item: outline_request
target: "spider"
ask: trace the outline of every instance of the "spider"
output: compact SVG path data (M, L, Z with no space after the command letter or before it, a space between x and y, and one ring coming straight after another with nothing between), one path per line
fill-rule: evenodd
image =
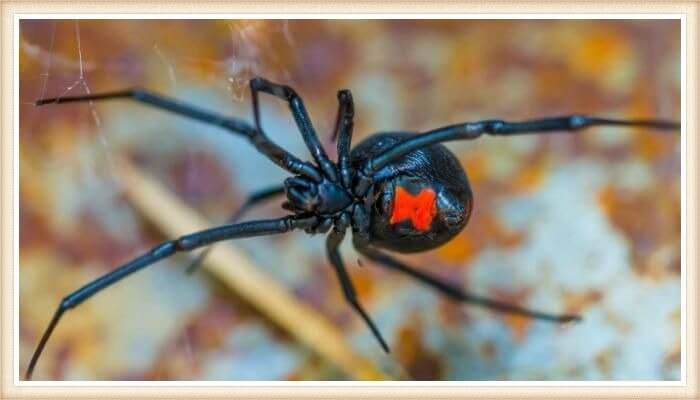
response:
M351 150L354 104L350 90L338 90L338 111L333 137L337 142L338 162L330 160L320 142L301 98L291 87L257 77L250 81L254 124L208 111L149 91L137 89L69 97L47 98L36 101L36 105L119 99L128 99L224 129L233 134L247 138L257 151L291 174L283 183L252 194L237 213L225 224L160 243L142 255L85 285L62 299L32 356L25 377L29 380L46 343L63 314L109 286L138 271L179 252L187 252L225 240L277 234L298 230L311 234L327 233L326 250L347 301L365 322L385 352L390 348L359 301L338 249L348 229L352 230L353 243L358 252L379 265L408 275L456 301L487 307L500 312L513 313L548 321L565 322L581 320L578 315L556 315L528 309L471 294L393 258L383 250L405 253L424 251L438 247L457 235L467 224L473 208L473 196L467 177L457 158L441 143L458 140L473 140L484 134L505 136L549 132L574 132L593 126L643 127L661 130L679 130L679 123L662 120L625 120L573 115L514 122L491 120L453 124L422 133L381 133L370 136ZM287 101L301 135L315 162L302 161L270 140L261 125L258 96L263 92ZM273 197L286 195L283 206L290 214L281 218L236 223L240 216L251 207ZM186 270L193 271L207 254L205 249Z

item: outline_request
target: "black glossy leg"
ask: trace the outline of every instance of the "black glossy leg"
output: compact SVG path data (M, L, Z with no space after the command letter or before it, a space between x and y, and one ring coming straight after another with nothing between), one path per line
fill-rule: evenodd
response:
M455 300L488 308L499 312L517 314L532 318L556 322L563 322L578 321L582 318L576 315L556 315L527 309L509 304L470 294L443 281L406 265L395 259L377 250L367 247L356 246L357 250L366 257L376 262L381 266L402 272L435 289Z
M228 224L235 223L251 208L267 200L275 197L284 194L284 186L276 186L255 192L249 196L243 204L226 222ZM198 269L213 248L213 246L210 246L198 254L196 258L192 261L185 271L186 274L192 274Z
M340 90L337 95L339 103L338 113L335 127L333 135L333 140L338 139L337 145L338 161L338 167L340 172L342 184L347 188L351 188L353 175L350 160L350 150L353 130L354 104L350 90Z
M269 81L263 78L258 77L251 80L250 83L256 125L261 131L258 92L264 92L285 100L288 102L292 114L305 142L307 147L325 175L330 179L337 182L337 174L334 165L329 159L319 140L301 97L289 86L277 84Z
M37 106L49 104L59 104L75 102L94 101L118 99L129 99L208 124L220 127L236 134L246 137L261 153L281 167L294 174L301 174L320 181L320 175L313 166L300 160L268 139L264 133L241 120L207 111L190 104L162 96L152 92L138 89L119 91L87 95L40 99L35 102Z
M527 134L551 132L573 132L593 126L612 126L641 127L659 130L678 130L681 125L675 122L660 120L624 120L608 119L576 115L519 122L509 122L498 120L489 120L477 122L456 124L440 128L418 135L403 142L387 151L368 160L362 169L363 175L369 177L375 172L395 160L415 150L437 143L456 140L469 140L477 138L483 134L498 135L506 135Z
M363 204L354 204L351 217L352 218L353 236L353 241L356 247L358 246L363 247L369 246L371 240L370 235L370 225L369 208Z
M316 224L316 218L297 219L293 217L284 217L279 219L255 221L238 224L226 225L205 230L162 243L154 247L146 253L91 282L65 297L61 302L50 323L43 335L32 357L25 375L25 379L30 380L37 362L49 338L64 312L77 306L102 290L130 275L161 260L169 257L178 252L188 251L220 241L232 239L284 233L294 229L303 229Z
M389 348L378 329L356 298L356 293L349 276L346 270L338 249L345 235L345 231L335 230L329 234L326 243L327 253L331 263L334 267L342 288L345 297L348 302L364 320L371 330L385 352L389 353Z

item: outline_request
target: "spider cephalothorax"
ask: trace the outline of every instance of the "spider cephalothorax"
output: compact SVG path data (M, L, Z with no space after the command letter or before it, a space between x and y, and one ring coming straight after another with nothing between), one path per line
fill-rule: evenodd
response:
M472 193L465 173L455 156L440 142L475 139L483 134L510 135L560 131L574 131L597 125L636 126L664 130L677 130L680 124L658 120L615 120L576 115L510 123L498 119L450 125L421 134L386 133L370 136L350 151L353 124L354 108L350 90L338 91L339 109L334 135L337 140L338 159L336 163L329 159L317 136L302 100L291 87L256 78L250 81L253 108L254 124L208 111L143 90L130 90L82 96L39 99L36 105L115 99L129 99L222 128L228 132L246 137L259 152L292 175L284 183L252 194L228 224L198 232L159 244L146 253L66 296L61 302L30 361L26 375L28 380L50 335L65 311L75 307L98 292L136 271L151 265L178 252L189 251L225 240L283 233L298 229L311 233L328 233L326 247L329 260L335 270L347 301L364 319L383 348L388 352L388 346L370 318L357 300L354 288L339 253L339 247L348 228L352 230L354 245L358 252L379 265L405 273L440 291L455 300L540 319L562 322L579 319L574 315L554 315L526 309L473 295L394 259L379 249L407 253L427 250L440 246L461 231L467 224L473 205ZM314 158L314 163L300 160L268 139L261 124L258 101L259 91L287 100L303 139ZM288 199L282 206L292 213L282 218L235 223L248 208L270 198L284 194ZM201 253L187 271L193 270L207 253Z

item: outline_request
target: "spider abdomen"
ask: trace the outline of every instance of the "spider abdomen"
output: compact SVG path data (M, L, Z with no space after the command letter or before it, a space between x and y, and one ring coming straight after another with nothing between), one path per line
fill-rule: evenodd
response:
M377 172L374 189L375 199L371 214L371 241L372 245L403 253L424 251L440 246L458 234L466 225L472 209L472 195L466 174L458 160L444 145L436 144L410 153L383 168ZM413 135L408 133L384 133L372 136L357 145L351 153L353 165L359 167L365 160L390 148Z

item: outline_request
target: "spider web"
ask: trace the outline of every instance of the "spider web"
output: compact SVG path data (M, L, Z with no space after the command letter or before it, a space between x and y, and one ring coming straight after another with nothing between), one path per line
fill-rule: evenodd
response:
M66 21L57 20L50 23L50 40L31 42L28 38L22 37L22 46L25 53L36 60L44 68L39 77L41 83L35 98L23 103L29 105L36 99L93 93L92 77L97 76L101 87L99 91L112 90L116 87L104 87L104 74L128 75L149 67L163 73L156 73L157 77L144 73L144 78L156 82L166 80L166 84L156 86L163 94L174 97L183 97L182 92L190 92L193 86L224 91L229 102L238 103L232 109L247 111L248 81L257 74L294 84L288 66L276 62L273 66L263 60L270 50L265 41L269 32L274 31L278 42L283 46L294 48L295 44L288 21L276 21L270 24L257 21L224 21L218 37L213 37L212 42L220 43L222 55L205 59L190 55L180 48L187 48L188 43L163 42L163 37L145 34L142 42L151 42L150 46L133 51L145 51L144 57L105 59L103 54L95 54L95 37L83 37L80 20ZM112 134L110 127L103 127L103 119L93 101L71 107L87 107L91 116L92 130L100 144L100 158L105 160L113 183L118 184L117 174L113 172L113 154L115 146L110 139ZM143 86L150 88L151 84L140 85L135 81L131 83L122 83L119 88L127 86ZM204 78L198 69L206 66L211 73ZM197 171L190 171L191 181L197 180ZM87 52L83 42L85 38L90 41ZM73 46L58 46L71 41ZM124 53L124 49L120 47L114 51ZM97 165L89 165L86 169L94 169ZM155 22L149 21L143 24L151 24ZM282 138L283 145L287 138ZM149 51L152 57L148 59ZM43 109L36 110L41 113Z
M51 34L47 50L24 39L21 44L26 54L37 59L44 69L40 76L42 81L39 92L34 100L50 97L56 97L60 98L69 95L92 94L87 75L88 71L97 69L95 63L89 62L84 59L84 55L79 20L73 20L71 35L73 39L73 54L65 55L60 53L55 50L57 35L57 22L53 21L51 25ZM109 171L108 175L113 184L120 185L119 180L114 172L114 160L110 148L109 139L101 130L102 120L93 101L88 101L81 107L87 107L90 113L93 129L96 133L102 158L106 161ZM78 74L69 84L63 86L61 90L57 95L50 92L52 74L54 68L68 72L72 75ZM82 170L94 172L95 165L87 166ZM33 101L28 103L33 105Z
M170 54L170 49L153 40L152 51L158 60L169 83L169 90L176 93L179 83L178 74L189 75L198 63L212 65L216 71L213 81L218 85L226 85L233 101L243 101L248 89L248 80L255 75L271 75L288 83L293 80L289 70L283 65L277 65L271 69L261 61L261 56L266 50L260 42L260 32L271 28L254 22L247 23L239 21L235 23L227 21L229 48L229 56L219 59L209 59L205 60ZM125 65L114 64L110 65L92 57L83 50L80 20L73 20L72 33L74 45L74 53L69 55L63 54L55 48L57 37L57 24L64 21L52 21L51 26L50 39L46 48L34 43L23 37L20 42L24 52L29 56L37 60L45 69L38 77L43 81L35 98L56 97L63 97L68 95L89 94L93 92L89 83L88 73L109 70L124 71L138 66L131 61ZM64 84L57 94L50 93L50 88L56 71L78 75L68 84ZM295 43L289 28L289 23L285 19L272 27L278 30L287 46L294 47ZM90 110L94 125L97 129L102 125L102 121L93 101L86 103ZM33 104L26 101L22 104Z
M80 26L78 20L74 20L74 32L77 61L71 59L64 56L54 54L54 47L56 39L56 23L54 22L51 29L51 37L48 51L42 49L38 46L25 41L22 43L24 48L28 53L40 59L42 64L46 65L44 72L40 75L43 81L38 99L47 97L47 92L51 76L51 70L56 58L62 68L78 69L78 77L61 92L57 97L63 97L73 92L77 88L82 88L84 94L92 94L86 75L86 70L88 67L83 59L83 53L81 41ZM95 127L99 128L101 125L101 120L93 103L91 100L88 105ZM89 65L91 69L94 67Z
M167 96L189 98L177 92L189 92L192 86L211 87L224 91L229 101L241 103L246 99L249 79L256 74L265 74L269 71L261 61L262 49L258 37L260 29L268 29L255 23L225 22L224 37L216 38L220 43L228 44L224 57L197 59L184 55L170 44L152 38L149 45L154 69L161 71L160 78L167 84L159 89ZM47 21L45 32L51 36L40 41L22 37L21 45L25 55L34 59L40 66L37 88L23 103L30 106L39 98L72 96L112 90L118 87L103 87L99 75L107 72L126 73L143 68L148 61L129 59L125 63L112 59L106 60L93 51L95 38L86 33L90 31L87 21ZM110 221L115 213L114 205L117 201L122 183L118 178L113 160L115 150L121 139L112 136L115 132L113 119L108 114L113 110L106 107L100 110L105 116L101 115L93 101L71 105L73 109L89 111L88 125L94 139L94 148L99 156L90 158L88 163L79 157L80 181L89 185L96 185L87 181L104 180L96 187L113 186L109 193L100 193L98 198L91 199L88 206L93 209L109 211L101 214ZM192 365L205 355L197 354L198 348L188 330L184 330L175 349ZM117 230L120 237L131 230L140 235L138 225L129 226L129 221L113 224L103 221L104 227ZM194 82L197 66L202 64L211 66L213 71L209 80ZM286 21L278 25L289 46L294 44ZM185 179L195 181L202 178L196 169L187 169ZM289 82L289 72L283 68L277 70L276 76ZM76 194L77 203L85 207L82 197L91 197L86 189L82 194ZM185 146L184 154L186 158L198 150L194 146ZM37 115L51 116L46 108L36 108ZM163 116L174 124L182 124L180 119ZM160 357L156 355L155 360L146 361L146 365L157 363ZM224 135L211 135L217 137L228 142L230 138ZM254 152L245 154L246 158L258 157ZM232 164L230 173L239 174L236 167ZM165 349L172 346L166 342L158 346ZM98 169L103 170L107 175L97 174ZM248 111L247 107L236 107Z

